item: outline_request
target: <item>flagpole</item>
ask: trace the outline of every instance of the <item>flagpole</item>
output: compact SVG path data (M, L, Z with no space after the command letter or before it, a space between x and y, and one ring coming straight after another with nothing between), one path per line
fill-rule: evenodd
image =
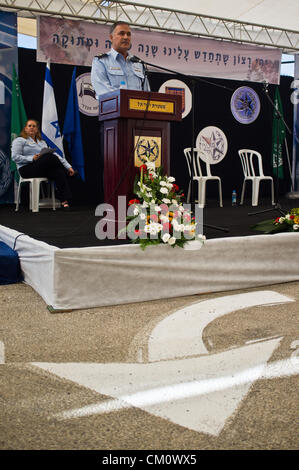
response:
M18 137L22 129L25 125L27 121L27 117L22 97L18 76L16 69L15 64L13 64L12 77L12 100L11 123L11 143L17 137ZM12 160L10 160L10 167L13 174L14 186L14 202L17 203L17 194L19 178L19 174L15 162Z

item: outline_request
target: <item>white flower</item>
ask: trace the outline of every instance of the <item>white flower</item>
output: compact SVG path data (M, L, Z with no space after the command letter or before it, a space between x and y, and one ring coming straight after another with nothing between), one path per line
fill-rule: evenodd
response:
M163 198L162 201L163 202L166 204L170 204L172 202L167 198Z
M173 219L172 222L173 228L174 226L175 231L182 232L186 229L185 228L184 224L179 224L176 219Z
M140 215L140 219L143 220L145 220L146 216L144 213L141 213Z
M162 225L158 223L152 222L151 223L145 226L144 230L146 233L150 233L151 235L155 235L161 231L162 229Z
M161 193L164 194L168 194L168 189L166 187L162 187L160 190Z
M161 182L160 180L160 185L163 186L167 186L167 183L166 182L162 180Z
M135 207L133 213L135 216L139 214L139 208L137 207Z
M283 223L285 219L284 217L280 217L279 219L279 223Z
M171 237L168 241L168 244L171 245L175 244L176 240L176 238L175 237Z
M160 206L156 206L154 207L155 211L156 212L161 212L161 210Z
M171 176L167 178L168 182L174 182L175 180L175 178Z
M163 242L165 243L169 242L169 240L171 237L169 233L165 233L162 237Z
M149 204L145 201L143 201L142 208L148 208L149 206Z
M290 220L290 214L287 214L285 217L285 219Z
M167 216L163 214L161 214L160 217L161 222L162 222L164 223L169 222L169 218Z
M153 162L148 161L144 164L147 166L147 169L154 170L155 170L155 163Z
M298 224L294 224L293 226L293 230L299 230L299 225Z
M173 184L171 183L167 183L166 185L170 190L173 186Z
M177 200L173 199L171 200L173 201L171 201L173 205L178 206L178 204Z

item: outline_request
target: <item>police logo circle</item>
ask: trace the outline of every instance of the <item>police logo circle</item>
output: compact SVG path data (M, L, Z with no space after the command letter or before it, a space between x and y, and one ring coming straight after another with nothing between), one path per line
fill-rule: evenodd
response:
M243 124L249 124L255 121L259 114L260 110L260 102L259 98L257 94L253 89L249 87L244 86L237 89L233 94L231 98L231 111L235 119L239 122Z
M88 116L98 116L99 110L99 104L96 95L95 91L92 86L91 81L90 73L84 73L76 78L76 84L78 100L78 105L80 112Z
M220 162L226 155L228 147L227 139L225 135L222 130L214 126L208 126L200 131L197 137L196 142L196 147L199 149L200 157L202 160L210 164L216 164Z
M159 155L159 146L157 142L155 140L151 139L145 140L147 139L141 139L138 144L137 147L137 155L139 159L142 163L146 163L148 161L154 162L158 159Z

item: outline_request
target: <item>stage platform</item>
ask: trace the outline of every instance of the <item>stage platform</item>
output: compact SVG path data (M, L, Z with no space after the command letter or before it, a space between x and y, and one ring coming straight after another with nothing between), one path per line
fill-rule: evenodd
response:
M98 240L95 235L95 227L100 218L95 216L96 206L75 206L68 212L60 210L42 209L36 214L23 207L16 213L13 205L0 207L0 239L18 252L25 281L39 293L50 310L54 312L111 305L198 294L225 291L299 280L299 239L297 233L285 233L273 235L265 235L250 229L251 225L263 220L278 217L279 211L261 212L273 208L268 201L262 200L257 208L249 205L231 207L230 201L224 201L224 207L220 208L217 201L209 201L203 213L204 234L207 239L203 246L198 242L191 242L183 249L160 245L148 248L143 252L140 247L125 240ZM279 203L285 212L299 204L296 200L284 199ZM215 227L226 229L228 231L219 230ZM260 212L255 215L248 215L254 212Z

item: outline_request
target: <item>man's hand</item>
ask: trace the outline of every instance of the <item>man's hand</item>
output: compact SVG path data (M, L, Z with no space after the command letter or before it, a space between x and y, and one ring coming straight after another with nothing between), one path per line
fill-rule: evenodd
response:
M69 175L72 176L76 173L75 172L71 166L68 170Z

